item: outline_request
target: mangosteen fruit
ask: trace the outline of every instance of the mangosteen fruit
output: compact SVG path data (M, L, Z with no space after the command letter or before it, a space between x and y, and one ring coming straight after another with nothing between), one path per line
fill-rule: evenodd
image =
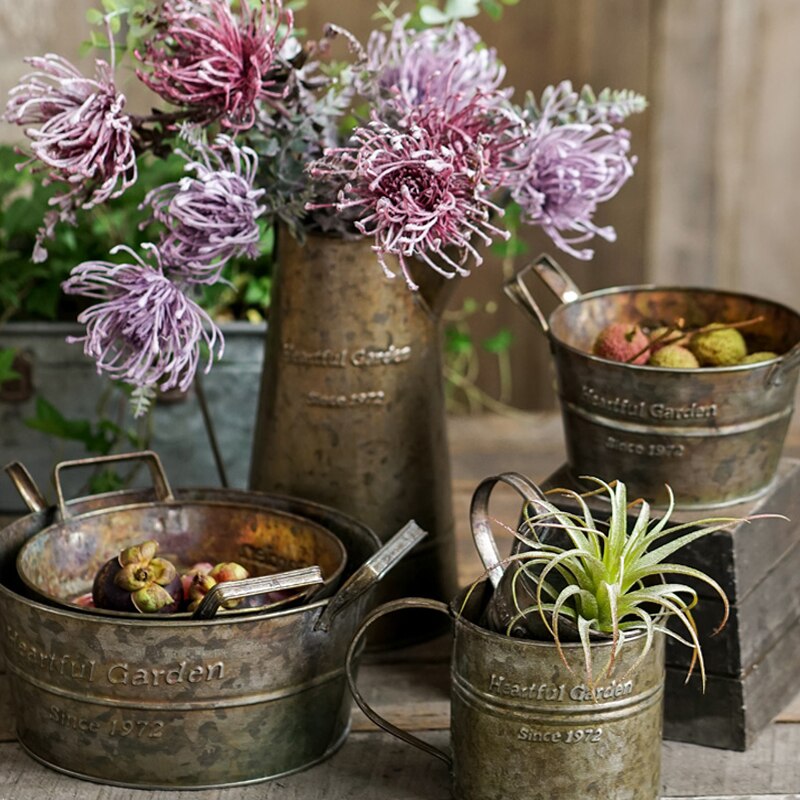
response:
M183 593L180 576L172 563L156 556L159 544L152 539L122 550L118 556L107 561L96 575L93 583L92 596L96 608L117 611L166 614L178 611L183 600Z

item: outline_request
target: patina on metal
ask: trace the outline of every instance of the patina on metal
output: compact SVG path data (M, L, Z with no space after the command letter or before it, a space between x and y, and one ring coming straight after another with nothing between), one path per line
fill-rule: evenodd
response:
M361 588L356 593L343 586L353 602L336 601L338 613L327 632L316 627L331 598L276 612L221 616L208 621L144 617L122 619L82 613L28 599L15 567L20 547L59 518L55 507L38 510L0 532L0 639L10 677L20 744L37 760L60 771L93 781L142 788L196 788L229 786L261 781L304 769L331 755L343 742L349 729L350 701L345 685L344 660L347 646L370 601L370 592L363 593L358 571L380 548L377 539L366 526L339 512L311 502L275 495L211 489L177 491L174 498L177 505L205 504L229 509L237 505L282 511L311 519L336 533L348 551L346 578ZM154 492L126 491L67 503L71 521L113 509L124 516L155 502ZM405 544L415 543L423 533L415 525L401 533Z
M251 488L305 497L335 507L366 522L383 541L411 517L431 534L380 587L379 594L387 598L412 593L441 598L450 598L457 587L450 475L444 408L441 355L440 312L451 283L427 269L420 276L420 292L411 292L400 277L392 281L385 276L367 239L351 240L311 234L301 246L284 230L279 232L279 260L267 334L265 362L252 461ZM436 633L432 620L410 615L377 638L394 645Z
M273 607L315 597L320 599L331 594L341 579L347 558L345 547L333 533L315 521L281 511L237 502L231 504L176 501L160 460L154 452L147 451L62 462L54 470L58 513L56 522L35 535L22 547L17 558L17 570L33 598L72 607L84 613L136 617L136 613L75 606L75 598L91 591L94 576L105 563L133 544L149 539L157 541L161 555L171 560L180 568L187 568L198 562L238 562L257 577L313 566L319 567L325 580L320 587L292 594L278 601L263 596L263 606ZM61 478L70 469L137 460L149 466L157 502L120 509L113 508L76 515L66 503ZM22 474L20 465L10 465L12 478L19 481L20 492L30 499L30 477ZM241 613L241 609L222 609L222 614Z
M546 255L523 270L506 285L506 293L536 320L548 337L555 364L570 468L574 476L587 475L623 480L631 492L663 506L668 499L664 485L670 484L681 507L717 507L752 499L767 491L774 477L793 410L800 360L800 314L780 304L744 294L696 288L642 286L618 287L582 294L568 276ZM610 323L623 322L657 326L682 320L689 330L715 322L739 322L760 318L743 330L751 349L781 354L775 359L755 364L681 370L613 362L591 355L595 336ZM532 269L553 291L563 303L546 318L522 279Z
M372 721L392 734L446 762L451 767L452 795L459 800L528 800L656 800L660 795L660 771L664 673L664 640L659 633L648 650L645 635L630 638L617 655L612 669L607 669L613 644L607 641L593 644L594 681L587 680L581 645L565 643L559 652L553 643L514 638L491 632L478 625L491 591L485 582L475 589L462 591L449 605L423 598L402 599L383 605L370 614L355 635L347 656L348 681L357 704ZM363 635L375 621L391 613L411 608L435 610L450 615L454 629L451 674L451 755L390 724L370 707L358 690L353 666Z

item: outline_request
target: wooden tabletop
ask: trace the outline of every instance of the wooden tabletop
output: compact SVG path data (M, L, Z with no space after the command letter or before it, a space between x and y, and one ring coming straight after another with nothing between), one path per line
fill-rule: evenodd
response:
M353 731L342 749L330 760L306 772L264 784L228 790L199 791L191 793L137 791L90 784L49 771L32 760L14 743L8 686L5 676L0 674L0 800L169 800L181 797L202 800L383 800L447 800L450 796L447 770L444 764L378 730L358 710L353 712ZM800 696L759 737L748 752L741 753L670 742L663 743L663 798L694 798L698 800L800 800ZM449 423L454 475L454 500L457 522L459 573L463 585L482 573L472 549L467 522L468 501L477 482L486 475L509 470L524 472L539 481L555 470L565 458L559 417L554 414L517 414L506 417L455 418ZM447 748L449 720L448 681L449 640L444 638L433 643L368 658L360 673L363 693L377 710L404 728L416 732L439 747ZM518 510L515 497L499 493L493 514L512 523ZM795 418L785 454L800 458L800 421Z

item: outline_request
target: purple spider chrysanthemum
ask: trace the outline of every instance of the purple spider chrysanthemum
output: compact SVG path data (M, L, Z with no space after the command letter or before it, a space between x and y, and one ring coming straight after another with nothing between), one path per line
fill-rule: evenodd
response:
M50 170L46 180L65 182L70 186L69 190L53 199L52 203L58 210L49 211L38 234L34 260L39 262L47 257L41 241L52 237L58 220L74 224L75 209L79 207L87 209L119 196L136 181L137 173L131 118L123 112L126 97L117 91L113 77L113 67L98 59L95 79L86 78L69 62L55 54L27 60L37 71L25 76L11 92L5 114L6 119L19 125L39 125L26 129L33 156Z
M122 251L132 255L135 263L118 265L101 261L89 261L77 266L62 286L65 293L101 300L81 313L77 320L86 326L86 336L68 338L68 342L83 342L85 353L95 360L98 372L140 388L179 389L185 391L191 384L199 364L201 343L205 343L209 352L206 372L210 369L213 359L222 357L224 344L222 334L207 314L174 283L163 274L157 248L152 245L143 245L154 252L156 266L151 266L125 245L112 248L112 255Z
M523 221L541 226L559 248L579 259L586 260L593 258L593 249L576 249L574 245L591 240L596 234L609 241L615 241L616 233L613 227L598 227L592 220L598 205L615 196L632 174L636 159L629 156L630 134L626 129L613 129L610 125L596 122L559 124L557 120L559 103L568 97L563 91L556 91L527 136L510 156L506 178L512 197L523 209ZM577 235L567 238L563 232L574 231Z
M250 148L237 146L229 137L219 136L214 147L197 144L198 158L193 161L187 159L187 168L196 174L152 190L145 198L143 206L152 206L153 217L168 228L158 245L165 269L181 275L184 281L198 283L214 283L228 260L235 257L257 258L260 234L258 219L267 209L258 203L266 191L253 186L258 165L257 155Z
M398 130L375 118L369 126L355 130L351 147L331 149L309 168L313 177L338 180L343 184L336 207L341 212L350 209L358 210L360 218L354 223L359 233L376 238L374 249L385 272L390 276L394 275L384 259L387 254L396 255L408 285L413 289L417 288L409 269L408 258L415 257L445 276L466 275L470 271L465 265L471 258L477 266L483 261L472 243L473 234L489 245L492 235L507 236L489 222L490 213L503 213L486 198L486 174L481 142L454 142L453 131L440 125L430 129L416 121Z
M178 106L190 108L205 122L220 120L223 127L238 131L251 128L257 120L257 104L262 100L281 96L270 73L281 46L277 39L278 26L284 23L287 37L291 32L293 19L291 11L283 11L280 0L261 0L260 10L252 10L248 2L242 2L238 18L233 12L228 0L165 0L160 16L159 32L146 44L144 52L135 54L149 71L136 71L142 82L168 102Z
M441 105L446 102L452 107L470 103L476 95L480 94L485 105L499 105L510 96L511 90L498 91L505 76L505 68L498 59L494 49L482 47L481 38L476 31L460 22L445 28L432 28L416 32L407 26L407 18L402 18L395 23L390 35L377 31L371 35L368 45L368 68L381 96L378 108L380 116L386 117L386 110L401 114L428 103ZM370 90L367 85L362 90Z

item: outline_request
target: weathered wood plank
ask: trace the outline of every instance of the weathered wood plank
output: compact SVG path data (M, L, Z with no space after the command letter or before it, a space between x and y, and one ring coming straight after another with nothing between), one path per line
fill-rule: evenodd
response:
M228 800L235 797L244 800L304 800L323 796L328 800L374 800L377 796L391 800L447 800L449 793L447 769L440 762L382 733L354 733L339 753L327 762L309 771L261 785L230 790L209 790L191 793L198 800ZM798 798L793 793L800 784L800 767L795 756L800 744L800 726L773 726L748 753L730 753L687 745L665 744L663 752L663 799L691 798L695 800L755 800L761 798ZM68 800L177 800L185 795L175 792L149 792L97 786L49 771L26 756L18 746L0 744L0 797L16 800L38 800L48 796ZM442 748L447 746L447 732L429 732L424 738Z

